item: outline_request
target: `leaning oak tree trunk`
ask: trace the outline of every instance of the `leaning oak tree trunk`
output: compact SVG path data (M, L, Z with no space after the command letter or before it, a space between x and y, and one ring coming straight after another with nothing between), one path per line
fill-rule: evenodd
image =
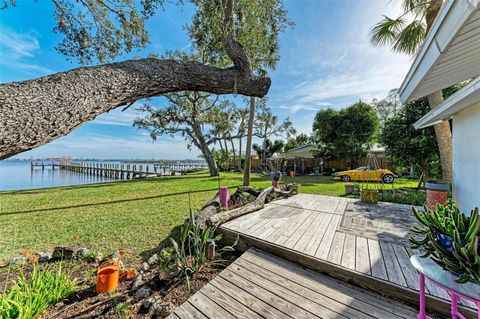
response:
M262 97L268 92L271 82L269 78L255 76L252 72L250 62L243 46L234 38L233 27L233 0L222 0L225 28L223 39L223 45L234 66L226 69L209 66L193 61L160 60L155 58L149 58L75 69L27 81L0 84L0 160L42 145L67 134L84 122L92 120L98 115L124 105L129 105L137 100L178 91L201 91L217 94L238 94Z
M221 211L221 207L219 193L218 193L200 210L196 213L195 217L198 224L203 228L223 223L246 214L257 211L263 208L266 202L275 194L280 196L287 197L295 195L295 190L285 191L272 186L260 191L258 191L250 187L243 186L238 188L236 192L230 197L230 200L236 197L238 198L242 197L241 193L245 192L257 197L254 201L239 207L225 211Z
M83 123L92 120L98 115L120 106L132 103L139 99L156 96L175 91L202 91L218 94L235 93L256 96L264 96L270 87L270 79L257 77L236 68L222 69L187 61L160 60L155 58L148 58L98 66L80 68L47 76L32 80L2 84L0 86L0 160L47 143L70 132Z

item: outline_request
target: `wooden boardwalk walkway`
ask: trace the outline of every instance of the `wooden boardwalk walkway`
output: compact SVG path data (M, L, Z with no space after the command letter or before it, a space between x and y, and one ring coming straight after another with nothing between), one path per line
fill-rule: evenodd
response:
M300 266L256 249L250 249L176 310L169 319L212 318L226 319L233 318L349 318L361 319L382 318L388 319L401 318L416 318L416 312L413 308L350 285L338 280L311 270L305 269Z
M220 230L228 240L240 236L241 243L246 247L253 246L329 275L374 290L387 296L394 297L412 304L418 303L418 274L409 262L410 256L416 252L409 248L408 239L411 235L409 228L415 223L410 206L386 203L375 205L367 205L353 199L316 195L301 194L290 198L278 200L266 205L264 209L235 219L220 226ZM427 303L431 308L449 314L449 294L427 281ZM473 303L463 302L468 307L477 309Z

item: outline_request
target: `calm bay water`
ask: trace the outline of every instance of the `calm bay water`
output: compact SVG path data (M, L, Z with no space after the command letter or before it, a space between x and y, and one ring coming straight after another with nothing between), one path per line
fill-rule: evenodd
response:
M42 188L88 184L114 181L116 179L79 172L74 172L67 170L62 170L57 167L53 170L51 166L45 166L44 170L40 167L35 167L32 171L30 161L12 160L0 161L0 191ZM161 161L165 164L158 169L158 173L170 174L170 169L178 173L183 170L205 167L206 164L202 161L196 160L186 160L184 161ZM128 163L132 168L135 164L138 170L141 164L144 171L148 168L148 172L154 172L154 165L150 163L132 161ZM117 164L121 164L121 161L85 161L82 163ZM52 161L45 160L45 164ZM40 159L37 163L42 163Z
M0 161L0 190L14 190L25 189L42 188L62 186L78 185L85 184L107 182L112 181L115 179L64 170L57 168L45 167L44 171L41 167L36 167L31 171L30 161L10 160L5 161ZM107 162L111 163L115 162Z

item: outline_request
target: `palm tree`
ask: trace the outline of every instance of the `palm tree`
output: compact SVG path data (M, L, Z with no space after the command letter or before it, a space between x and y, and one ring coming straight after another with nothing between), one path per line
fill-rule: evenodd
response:
M405 53L411 55L416 54L418 50L424 42L426 35L431 27L442 5L443 0L402 0L402 5L403 13L396 18L391 18L386 16L371 29L371 43L375 46L379 46L390 45L394 51ZM437 141L439 149L443 179L450 182L452 179L452 137L449 122L444 121L434 126ZM443 92L440 90L427 96L429 102L430 108L433 109L443 102Z

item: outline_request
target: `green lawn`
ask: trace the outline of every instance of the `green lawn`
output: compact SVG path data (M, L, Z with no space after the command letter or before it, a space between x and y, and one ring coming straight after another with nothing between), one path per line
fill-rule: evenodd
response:
M48 251L56 245L75 245L88 247L91 251L104 254L123 248L131 261L138 261L140 256L149 255L149 251L155 248L172 233L188 214L188 192L192 191L191 200L193 209L197 210L215 194L218 186L218 179L209 177L205 172L182 176L89 185L20 191L0 192L0 263L20 253L25 249L32 251ZM344 184L323 176L295 176L295 182L302 184L300 192L307 193L344 196ZM241 184L242 176L238 173L224 173L221 177L221 184L233 187ZM269 177L253 175L252 185L256 187L265 187L271 184ZM395 187L415 186L415 182L400 179L396 182Z

